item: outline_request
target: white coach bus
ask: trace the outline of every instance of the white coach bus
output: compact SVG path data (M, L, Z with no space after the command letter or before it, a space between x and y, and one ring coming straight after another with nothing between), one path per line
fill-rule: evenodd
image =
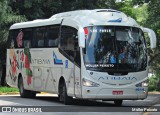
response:
M10 86L19 88L21 97L32 97L36 96L36 93L42 92L46 92L58 94L60 101L62 101L66 104L71 104L74 98L97 100L109 100L114 101L115 104L120 105L122 104L123 100L131 100L146 99L148 92L148 60L146 42L144 36L144 32L147 32L150 38L152 48L156 47L156 37L154 32L150 29L139 26L134 19L128 17L122 12L110 9L98 9L94 10L83 10L66 12L57 14L48 19L35 20L33 21L13 24L10 28L8 40L6 72L6 81Z

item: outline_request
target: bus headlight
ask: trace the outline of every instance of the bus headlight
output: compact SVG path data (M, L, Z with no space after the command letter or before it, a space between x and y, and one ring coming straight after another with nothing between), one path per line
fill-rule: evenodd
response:
M148 87L149 85L149 79L146 80L137 84L136 83L136 87Z
M96 83L89 80L83 78L82 80L83 86L92 87L98 87L100 85Z

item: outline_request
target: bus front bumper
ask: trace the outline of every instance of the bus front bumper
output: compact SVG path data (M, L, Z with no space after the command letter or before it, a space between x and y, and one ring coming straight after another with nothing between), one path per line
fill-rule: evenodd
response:
M128 100L134 100L143 99L147 98L148 93L148 89L147 87L139 88L141 87L137 88L117 88L113 89L112 87L112 89L108 88L104 88L97 90L96 88L92 87L88 88L86 87L84 88L83 86L82 95L83 99L88 99L103 100L113 100L117 99Z

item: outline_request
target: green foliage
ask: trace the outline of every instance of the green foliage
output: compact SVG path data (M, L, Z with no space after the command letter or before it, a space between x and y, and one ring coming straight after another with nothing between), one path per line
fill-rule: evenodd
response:
M112 9L116 9L116 4L115 0L97 0L97 4L98 8L105 8L103 9L107 8Z
M159 7L160 1L158 0L151 0L148 5L148 11L149 15L148 13L148 19L146 23L147 26L154 29L155 30L159 29L160 25L160 12Z
M8 34L8 29L10 26L11 25L14 23L23 21L24 19L25 21L25 17L24 16L16 15L16 13L12 12L12 9L9 5L9 0L1 0L0 3L0 29L1 27L0 34L1 38L0 39L0 43L2 43L6 41Z
M160 91L159 88L159 84L158 86L159 80L157 77L152 77L150 78L149 79L149 91Z
M42 9L43 8L43 4L41 3L45 3L46 0L15 0L11 2L10 6L11 6L13 11L16 12L17 12L21 15L25 15L29 21L30 20L40 18L44 16L45 15Z
M142 5L149 2L151 0L132 0L132 4L135 5Z
M159 73L160 73L159 69L160 71L160 57L159 59L160 55L160 12L159 8L160 0L150 0L150 2L148 4L148 17L144 25L147 27L154 29L155 33L156 31L157 39L157 48L153 50L150 54L151 60L150 59L151 67L154 71L155 69L156 75L157 79L158 78L160 77Z
M28 20L33 20L39 18L48 18L57 13L69 11L73 10L88 9L108 8L115 9L116 7L116 5L115 0L26 0L20 1L18 0L14 0L11 5L13 11L18 12L19 12L20 15L24 15L26 16Z
M143 25L141 26L145 25L145 23L148 17L148 4L144 4L140 6L135 9L136 12L137 22L141 24L139 25Z
M3 93L15 92L19 92L18 88L5 87L0 87L0 94Z
M134 6L131 0L127 1L129 0L123 0L126 2L120 2L116 4L117 9L123 12L129 16L130 17L131 17L136 20L137 19L136 14L136 9L135 11Z

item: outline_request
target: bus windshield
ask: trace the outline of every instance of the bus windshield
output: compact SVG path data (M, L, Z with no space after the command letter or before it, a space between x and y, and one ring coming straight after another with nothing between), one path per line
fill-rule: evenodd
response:
M147 50L144 35L141 29L134 27L114 26L95 26L91 27L84 28L87 29L86 42L86 48L83 49L83 54L85 65L87 69L87 70L100 71L104 72L103 71L132 72L143 71L146 69L147 63Z

